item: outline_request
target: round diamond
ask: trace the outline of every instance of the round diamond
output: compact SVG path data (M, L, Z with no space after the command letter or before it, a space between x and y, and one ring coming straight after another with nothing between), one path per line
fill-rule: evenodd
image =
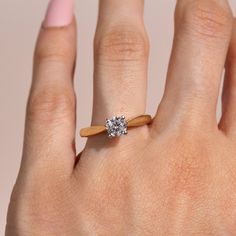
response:
M127 122L124 116L120 116L120 117L115 116L110 119L106 119L106 123L105 126L107 130L108 134L108 136L112 138L113 137L121 136L122 135L126 135L127 133Z

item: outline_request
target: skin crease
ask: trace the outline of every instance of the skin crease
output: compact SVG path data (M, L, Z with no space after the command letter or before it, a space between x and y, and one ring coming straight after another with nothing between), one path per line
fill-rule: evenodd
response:
M29 236L120 235L208 235L221 236L236 235L236 109L236 61L236 33L235 22L227 0L179 0L176 7L175 18L175 34L164 95L152 124L130 130L127 136L116 139L107 139L106 134L89 138L83 151L79 156L75 166L75 99L72 81L76 47L75 19L69 26L58 28L42 28L36 45L33 81L27 109L25 138L22 162L18 178L14 187L8 213L6 231L7 236ZM148 41L143 22L143 1L139 0L122 1L118 0L101 0L98 24L94 42L95 49L94 102L92 124L103 123L104 118L123 112L129 117L145 113L148 52ZM226 71L224 83L222 117L218 125L216 118L216 105L219 94L220 79L225 65Z

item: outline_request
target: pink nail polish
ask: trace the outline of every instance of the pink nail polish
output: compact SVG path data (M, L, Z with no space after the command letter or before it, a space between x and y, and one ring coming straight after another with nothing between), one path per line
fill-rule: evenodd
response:
M72 21L73 16L74 4L74 0L51 0L49 3L46 15L43 23L44 27L61 27L69 25Z

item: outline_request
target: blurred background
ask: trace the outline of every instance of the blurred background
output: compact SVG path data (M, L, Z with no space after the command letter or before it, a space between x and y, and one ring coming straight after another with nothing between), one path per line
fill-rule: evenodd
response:
M29 88L31 83L32 57L37 34L49 0L30 0L18 1L0 0L0 235L4 235L4 230L6 219L6 213L11 191L17 175L21 159L24 125L25 110ZM154 114L162 95L165 78L171 46L173 33L173 14L176 0L146 0L145 17L147 30L149 34L151 46L149 73L148 102L147 113ZM78 21L78 56L75 85L78 98L77 121L77 132L82 127L90 125L92 104L92 86L93 64L92 46L94 33L96 24L98 3L94 0L76 0L76 14ZM78 153L86 141L77 135L77 143ZM236 13L236 0L231 0L230 2L234 12Z

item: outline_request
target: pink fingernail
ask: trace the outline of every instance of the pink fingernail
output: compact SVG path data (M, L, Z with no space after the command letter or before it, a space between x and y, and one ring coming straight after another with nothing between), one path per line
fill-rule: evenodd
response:
M74 4L74 0L51 0L49 3L46 15L43 23L44 27L61 27L69 25L72 21L73 16Z

